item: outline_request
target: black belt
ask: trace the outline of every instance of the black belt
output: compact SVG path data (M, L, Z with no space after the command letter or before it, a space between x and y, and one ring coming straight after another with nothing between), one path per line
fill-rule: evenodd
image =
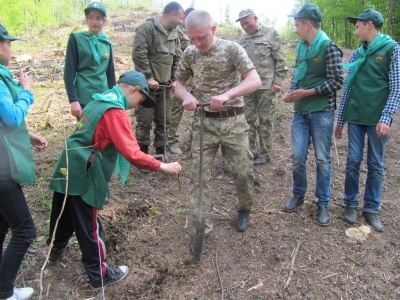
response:
M244 107L235 107L230 109L221 111L205 111L205 117L208 118L217 118L226 119L233 116L240 115L244 113Z

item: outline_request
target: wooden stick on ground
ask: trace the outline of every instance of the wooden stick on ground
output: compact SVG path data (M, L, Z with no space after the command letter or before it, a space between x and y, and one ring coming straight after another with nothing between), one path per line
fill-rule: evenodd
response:
M294 265L296 257L298 253L301 243L300 241L299 241L294 252L292 256L291 264L288 277L284 287L284 289L285 291L288 287L294 275L294 269L295 269Z

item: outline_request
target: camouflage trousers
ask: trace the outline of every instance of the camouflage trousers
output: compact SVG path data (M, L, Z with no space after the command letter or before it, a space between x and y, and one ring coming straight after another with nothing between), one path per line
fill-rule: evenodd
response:
M245 114L246 120L250 127L249 134L249 139L250 149L254 157L262 157L268 160L271 158L272 138L272 129L273 117L276 110L276 102L275 95L268 90L257 90L257 91L244 97L245 109ZM259 145L259 151L257 151L257 133L258 131ZM257 129L256 123L258 117L259 126Z
M179 136L177 133L178 129L184 110L183 106L182 105L183 102L176 97L172 92L171 97L171 113L169 129L168 134L168 143L170 146L175 144L179 144Z
M211 208L211 195L210 184L211 170L215 156L220 146L224 163L227 167L235 180L237 198L236 207L237 210L250 210L254 203L253 188L254 187L253 156L249 150L248 137L248 131L249 127L243 114L226 119L210 118L204 118L203 166L203 176L202 180L203 194L203 204L201 208L199 206L199 188L200 184L199 171L200 166L199 162L200 146L200 118L199 113L196 113L192 125L193 132L192 141L192 154L190 163L191 167L191 180L189 194L189 209L199 211L210 212ZM209 234L213 227L212 220L206 219L205 223L206 227L205 233ZM196 217L192 216L192 220L196 225Z
M156 101L156 106L152 108L146 108L140 105L135 109L136 123L136 127L135 134L137 141L139 145L151 145L151 139L150 134L152 127L153 120L155 124L154 133L154 147L164 147L164 102L163 89L161 88L156 91L151 90L149 95ZM171 93L169 89L166 92L166 124L167 128L166 132L168 135L168 127L170 123L170 109ZM168 141L168 137L166 137L166 141Z

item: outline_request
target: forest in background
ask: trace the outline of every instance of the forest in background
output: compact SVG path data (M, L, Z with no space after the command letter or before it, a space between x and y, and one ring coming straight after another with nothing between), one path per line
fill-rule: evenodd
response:
M0 22L7 25L8 30L16 34L20 34L28 30L35 34L36 30L44 27L70 25L78 20L82 20L82 11L91 0L66 0L62 1L54 0L2 0L0 15ZM385 16L385 22L381 32L388 34L398 42L400 39L400 0L315 0L311 2L320 7L323 12L324 17L322 27L327 34L342 47L349 48L356 48L358 43L353 36L354 26L346 20L346 16L356 16L362 11L367 8L373 8L380 11ZM120 8L142 9L159 12L170 1L162 0L104 0L102 1L109 10ZM284 39L291 40L298 38L293 34L294 28L294 24L293 20L288 18L287 26L282 30L281 34ZM305 1L297 1L293 8L293 12L298 11ZM225 20L230 20L229 9L227 6ZM191 0L191 7L196 8L196 2L202 0ZM235 29L237 29L234 24L230 24ZM229 25L227 21L223 26Z

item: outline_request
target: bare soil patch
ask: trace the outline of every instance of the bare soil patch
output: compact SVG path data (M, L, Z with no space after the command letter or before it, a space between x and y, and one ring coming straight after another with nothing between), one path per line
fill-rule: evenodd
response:
M194 230L187 223L184 212L188 202L188 189L190 177L189 160L190 148L189 139L191 114L186 112L179 131L184 152L177 160L183 165L183 172L178 179L159 173L144 175L132 166L127 184L123 187L114 179L110 189L110 202L99 214L105 230L109 265L127 264L130 269L129 275L121 283L106 287L104 291L91 289L80 261L80 251L76 239L72 239L67 251L61 261L48 265L44 271L42 281L44 299L288 299L392 299L400 297L397 292L400 285L399 192L399 123L396 119L387 146L385 161L386 167L381 218L386 230L382 233L372 232L366 241L358 242L345 237L345 230L350 227L342 220L344 173L347 149L347 139L336 141L337 153L332 147L332 199L330 207L332 224L326 228L316 225L315 188L315 165L312 148L309 153L309 189L305 203L296 213L284 213L281 208L284 201L292 196L291 149L290 123L293 107L279 102L276 116L272 163L255 168L256 182L255 192L258 202L251 215L251 225L245 233L236 232L233 225L237 215L234 208L235 188L232 178L225 170L220 155L216 157L211 184L213 188L214 210L225 217L217 222L200 265L193 265L188 247ZM62 81L63 55L58 51L42 53L39 48L30 67L34 68L36 102L27 120L31 131L44 135L49 141L49 147L43 151L34 151L38 183L23 187L37 227L37 239L28 252L17 281L18 285L32 286L39 296L40 271L48 250L46 242L52 193L47 188L63 144L64 137L72 132L76 122L69 112L69 106ZM110 24L106 32L114 46L117 75L132 68L131 52L134 30L150 14L124 11L110 16ZM287 91L293 70L292 66L282 89ZM366 166L362 165L361 184L365 182ZM69 31L60 28L64 33L66 43ZM344 50L346 61L351 50ZM294 52L293 48L288 47L288 52ZM43 68L34 63L42 62ZM229 37L236 41L239 36ZM132 124L136 120L132 113ZM361 187L360 199L364 193Z

